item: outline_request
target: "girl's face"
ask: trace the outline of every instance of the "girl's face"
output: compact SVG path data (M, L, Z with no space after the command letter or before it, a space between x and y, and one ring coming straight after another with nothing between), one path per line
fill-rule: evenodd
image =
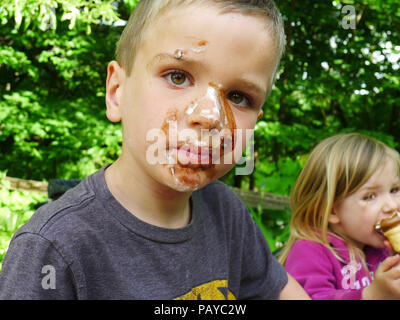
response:
M366 245L372 246L380 248L384 246L383 242L385 238L375 230L374 226L381 219L389 216L394 212L400 210L400 181L397 164L391 159L387 159L376 172L372 175L370 179L355 192L337 203L335 203L331 214L329 218L329 225L331 229L339 234L346 236L353 241L355 245L361 249Z

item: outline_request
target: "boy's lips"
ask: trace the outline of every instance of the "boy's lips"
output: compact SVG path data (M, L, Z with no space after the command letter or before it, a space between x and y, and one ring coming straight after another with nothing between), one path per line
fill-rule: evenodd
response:
M216 163L220 163L221 157L223 157L225 153L231 151L232 145L232 141L231 137L224 137L214 145L212 140L206 141L179 141L176 143L171 143L167 139L167 149L169 160L183 167L195 169L207 169L211 167Z
M180 165L184 167L197 168L208 168L212 166L212 158L213 152L212 148L205 146L201 146L189 145L185 144L177 147L177 160Z

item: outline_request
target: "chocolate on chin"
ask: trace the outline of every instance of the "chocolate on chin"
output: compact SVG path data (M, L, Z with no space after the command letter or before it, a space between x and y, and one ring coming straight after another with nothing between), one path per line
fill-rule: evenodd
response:
M382 232L389 241L392 247L396 252L400 253L400 212L395 212L392 216L381 220L375 227L376 230Z

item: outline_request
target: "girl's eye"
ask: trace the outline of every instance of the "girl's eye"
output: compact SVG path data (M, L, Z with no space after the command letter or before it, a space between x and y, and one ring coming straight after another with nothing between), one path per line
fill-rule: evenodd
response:
M399 191L399 187L394 187L396 188L391 189L391 193L398 193Z
M170 83L176 86L182 87L186 86L190 84L190 81L188 76L185 72L179 71L171 71L165 75Z
M372 193L368 195L363 199L366 200L370 200L375 199L376 195L373 193Z
M251 107L252 105L250 98L246 95L238 91L233 91L229 93L228 92L227 98L232 102L237 105L244 107Z

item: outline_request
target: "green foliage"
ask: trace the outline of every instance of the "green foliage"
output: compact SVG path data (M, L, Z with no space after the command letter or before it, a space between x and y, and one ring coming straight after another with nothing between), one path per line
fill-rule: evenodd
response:
M121 140L121 130L104 120L101 116L93 114L92 107L97 103L95 99L77 98L73 100L47 101L41 101L38 95L31 91L21 91L4 95L0 104L1 112L0 117L0 123L8 123L2 129L0 140L3 144L4 151L3 156L0 160L0 167L7 168L10 176L27 177L39 180L54 178L65 178L82 177L92 173L98 168L116 158L119 152L119 144ZM19 166L9 166L15 159L19 159ZM92 113L92 117L87 117L88 113Z
M291 126L306 126L319 139L343 130L377 132L387 136L397 136L400 123L399 105L400 97L398 88L399 74L400 13L396 1L378 1L366 0L350 2L332 1L293 1L276 1L284 16L288 44L286 54L282 62L280 75L276 87L265 107L267 111L264 120L268 122L277 121L281 124ZM345 14L340 11L344 4L353 4L356 11L356 29L344 29L341 24ZM306 147L303 152L309 152ZM395 146L399 148L398 141Z
M0 8L2 24L5 24L11 20L15 23L15 30L22 28L25 32L29 28L37 28L42 31L46 31L57 28L59 22L68 21L68 29L74 29L77 24L85 25L87 33L91 33L91 25L101 23L110 24L119 19L117 15L111 1L80 0L3 0ZM129 3L133 4L136 2L131 0Z
M273 162L266 161L258 163L256 167L255 176L256 186L259 186L264 189L265 192L267 192L285 195L289 195L292 188L295 180L300 172L301 168L301 159L292 159L287 157L285 158L280 158L277 163Z
M118 22L117 8L108 1L40 1L20 0L1 3L0 20L2 25L0 31L0 143L1 153L0 168L7 169L10 176L39 180L55 178L81 178L92 173L106 163L114 161L120 152L121 136L121 125L113 125L105 118L104 87L107 63L113 59L115 44L121 30L116 27L111 27L111 22ZM42 21L53 22L44 29ZM15 159L19 160L19 165L14 165Z
M5 173L0 173L0 263L2 262L12 236L17 230L21 226L30 218L34 211L34 205L38 203L46 201L46 195L28 192L13 191L7 188L7 181L3 180ZM0 270L1 272L1 265Z
M281 249L288 238L290 233L289 223L290 221L290 210L286 210L282 211L278 210L264 210L261 205L261 201L263 192L261 192L260 204L258 208L254 208L248 207L249 210L253 219L257 224L260 228L265 238L272 253L277 253Z

